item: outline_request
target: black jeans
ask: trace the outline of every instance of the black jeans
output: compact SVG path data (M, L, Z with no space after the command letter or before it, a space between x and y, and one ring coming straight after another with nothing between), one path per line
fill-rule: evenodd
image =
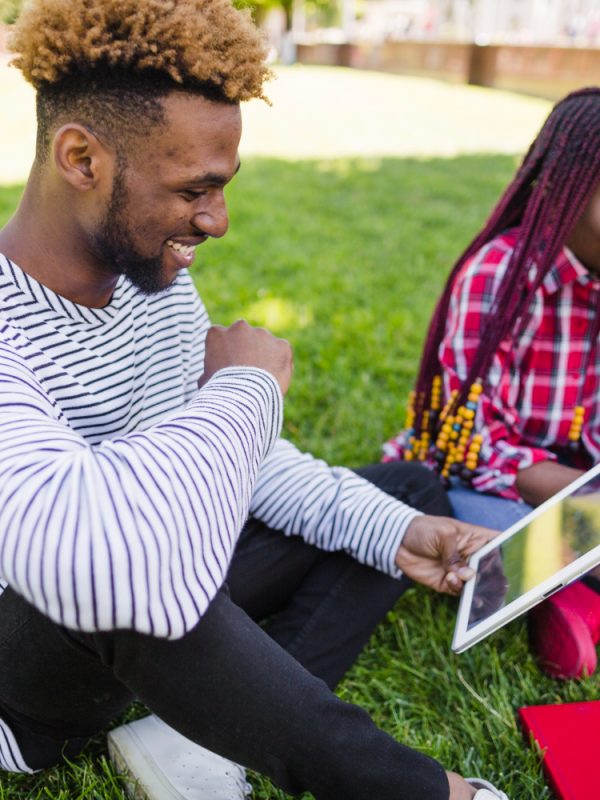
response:
M300 537L286 537L251 518L242 532L227 579L232 600L257 622L268 620L264 627L270 636L306 668L333 688L354 662L376 626L411 584L408 578L395 579L364 565L342 552L328 553L306 544ZM420 465L395 463L370 465L355 471L387 493L428 514L451 516L451 508L439 481Z
M0 716L11 726L27 763L37 769L57 763L63 754L70 757L136 698L183 735L227 757L267 775L289 793L310 791L320 800L447 800L449 792L445 773L438 763L400 744L378 729L363 710L338 700L325 684L334 685L355 657L374 627L408 585L361 566L344 554L320 552L294 537L288 539L251 519L241 537L228 578L232 597L224 586L199 624L184 638L169 642L129 631L89 634L69 631L50 622L8 588L0 598ZM368 467L363 474L386 490L431 513L449 513L444 495L430 474L407 464ZM264 630L252 620L268 619Z

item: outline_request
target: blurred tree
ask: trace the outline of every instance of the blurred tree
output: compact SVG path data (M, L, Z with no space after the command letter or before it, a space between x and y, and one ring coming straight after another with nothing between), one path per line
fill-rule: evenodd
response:
M10 24L15 20L20 10L23 0L0 0L0 22Z
M258 24L268 11L273 8L281 8L285 15L286 23L286 28L290 30L292 23L292 17L294 0L235 0L235 5L242 7L251 7L255 19Z
M242 8L251 8L258 24L262 18L271 8L281 8L285 15L287 30L291 29L294 0L233 0L235 6ZM15 21L24 0L0 0L0 21L9 24ZM338 0L306 0L305 5L312 10L324 12L329 18L338 14Z
M270 9L277 8L282 9L285 15L286 25L287 30L291 30L294 5L299 0L234 0L234 5L240 8L252 8L254 18L259 25L262 19ZM303 0L303 4L307 10L317 12L323 14L327 24L331 24L331 21L339 15L339 5L338 0Z

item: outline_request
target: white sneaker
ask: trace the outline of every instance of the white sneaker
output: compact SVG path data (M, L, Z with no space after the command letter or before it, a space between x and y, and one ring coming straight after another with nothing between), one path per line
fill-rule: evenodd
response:
M246 773L242 767L190 741L169 727L156 716L152 715L111 730L107 737L109 754L119 772L127 777L125 788L128 796L134 800L243 800L251 793L251 787L246 781Z
M499 790L490 783L479 778L466 778L465 781L478 790L472 800L508 800L507 794Z

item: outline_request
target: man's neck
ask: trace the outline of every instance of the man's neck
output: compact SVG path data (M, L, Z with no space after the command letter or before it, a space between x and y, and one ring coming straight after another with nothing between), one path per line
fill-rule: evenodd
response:
M15 262L23 271L55 293L75 303L93 308L102 308L110 302L118 277L100 269L94 261L75 231L69 213L61 212L61 205L56 202L54 206L35 193L42 187L33 187L30 180L18 209L7 225L0 232L0 252ZM53 210L49 215L43 212L49 208Z

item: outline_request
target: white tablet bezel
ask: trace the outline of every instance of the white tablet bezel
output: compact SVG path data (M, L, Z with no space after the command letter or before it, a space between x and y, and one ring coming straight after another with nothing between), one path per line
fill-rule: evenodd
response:
M490 634L579 577L600 563L600 545L581 556L503 607L489 616L476 623L468 630L468 624L479 562L488 553L518 533L545 510L571 495L579 488L600 474L600 463L586 472L555 495L543 503L504 532L489 542L469 558L468 564L476 570L476 575L465 584L461 596L452 645L452 650L457 653L463 652L486 637Z

